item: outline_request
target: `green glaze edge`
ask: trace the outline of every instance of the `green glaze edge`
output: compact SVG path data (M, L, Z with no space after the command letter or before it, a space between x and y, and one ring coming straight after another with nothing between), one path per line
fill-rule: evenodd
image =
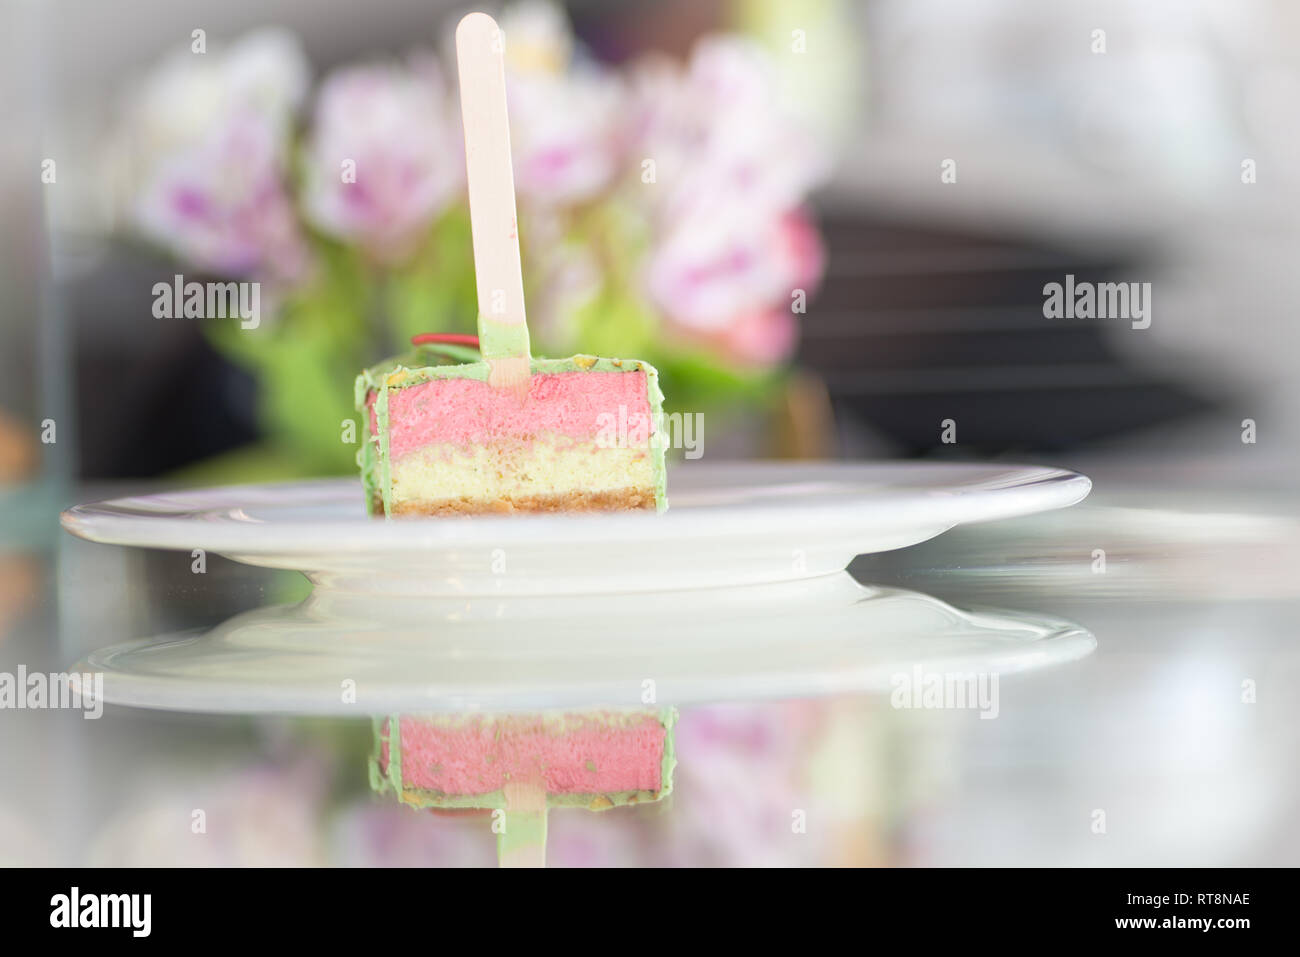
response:
M427 364L427 356L418 351L388 359L360 372L354 383L354 403L362 418L363 444L355 459L361 472L367 511L374 515L375 493L379 491L385 517L391 514L391 480L388 448L389 436L388 398L390 392L438 379L469 378L487 382L490 364L483 360L433 365ZM663 512L667 507L666 489L665 434L663 415L663 395L655 368L642 360L604 358L580 354L564 359L533 358L530 365L532 374L552 374L568 372L645 372L649 405L655 428L650 440L655 488L656 511ZM448 344L423 349L455 358L475 355L471 349ZM378 436L370 435L366 399L372 391L376 394L375 408ZM395 374L399 381L389 384L388 379Z
M481 352L485 358L492 359L529 356L531 352L530 337L526 322L507 323L485 316L480 312L477 319L477 326Z
M372 789L381 793L391 790L401 794L401 757L400 734L400 714L373 717L372 724L375 744L369 767L369 776ZM386 739L389 745L389 760L386 774L381 768L380 763L382 755L381 746Z
M401 803L416 809L506 809L506 799L502 789L473 795L450 794L435 790L403 787L401 776L400 714L373 718L374 747L368 768L371 789L378 793L395 793ZM615 807L658 802L669 796L673 788L673 775L676 767L674 727L678 717L677 709L669 707L661 710L657 715L664 729L664 747L661 762L661 784L659 790L631 789L615 792L576 793L547 795L547 807L581 807L599 811ZM384 737L385 723L388 729L389 759L387 774L380 767L381 747ZM592 807L592 802L605 798L610 804ZM397 746L393 745L393 734L397 735Z

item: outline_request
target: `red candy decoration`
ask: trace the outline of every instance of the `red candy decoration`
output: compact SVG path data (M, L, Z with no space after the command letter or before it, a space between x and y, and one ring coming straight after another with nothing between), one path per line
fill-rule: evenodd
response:
M477 336L468 334L440 333L424 333L410 337L412 345L433 344L452 344L469 346L475 348L479 348L479 340Z

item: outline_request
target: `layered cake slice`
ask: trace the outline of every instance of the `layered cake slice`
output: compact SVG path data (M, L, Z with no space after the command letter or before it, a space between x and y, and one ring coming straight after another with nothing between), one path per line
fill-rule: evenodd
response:
M663 402L654 368L642 361L576 356L564 359L532 359L525 397L489 384L489 364L464 347L432 345L364 371L356 383L356 403L370 425L359 459L369 512L389 516L665 508L664 444L657 427Z

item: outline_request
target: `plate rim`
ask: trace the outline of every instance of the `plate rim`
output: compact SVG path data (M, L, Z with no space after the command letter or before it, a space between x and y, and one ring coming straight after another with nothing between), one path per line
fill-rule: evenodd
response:
M943 528L1021 516L1074 505L1088 496L1093 484L1087 476L1061 467L1000 463L891 460L860 462L797 462L763 461L710 463L706 466L677 466L675 470L785 471L802 468L845 473L841 481L876 472L922 468L949 471L956 477L999 471L1021 478L999 486L971 484L950 489L908 489L851 502L804 503L796 510L784 510L770 503L699 507L656 514L473 516L442 520L346 521L323 523L304 520L274 523L275 536L249 535L251 529L271 523L201 520L198 513L182 514L176 508L156 514L140 511L140 504L178 498L263 494L286 489L355 487L361 501L360 479L341 477L189 488L78 504L60 513L60 526L78 538L102 544L170 550L202 549L236 555L297 554L334 546L363 527L370 529L365 539L348 542L347 551L354 554L430 549L490 539L501 546L533 545L556 541L556 525L562 521L565 543L644 542L717 537L743 538L795 530L805 535L818 527L837 532L837 538L851 537L854 525L864 521L885 529L919 524L917 516L897 517L900 502L908 513L925 502L924 525ZM238 505L221 506L222 510L235 511Z

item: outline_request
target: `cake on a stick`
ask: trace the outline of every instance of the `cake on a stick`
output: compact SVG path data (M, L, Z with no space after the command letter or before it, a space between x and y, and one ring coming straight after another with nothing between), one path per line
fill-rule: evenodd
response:
M379 364L358 376L355 399L368 424L368 437L358 457L370 512L387 516L666 508L664 446L659 426L663 401L654 368L643 361L578 355L564 359L532 358L526 321L507 120L501 33L493 19L475 12L461 20L456 35L478 302L478 356L464 343L439 341L436 356L429 348Z
M526 395L521 402L512 390L490 385L490 364L466 347L421 343L414 352L368 369L357 378L356 399L370 430L358 458L370 513L387 516L665 508L665 455L656 427L663 403L654 368L643 362L579 355L564 359L532 359Z

